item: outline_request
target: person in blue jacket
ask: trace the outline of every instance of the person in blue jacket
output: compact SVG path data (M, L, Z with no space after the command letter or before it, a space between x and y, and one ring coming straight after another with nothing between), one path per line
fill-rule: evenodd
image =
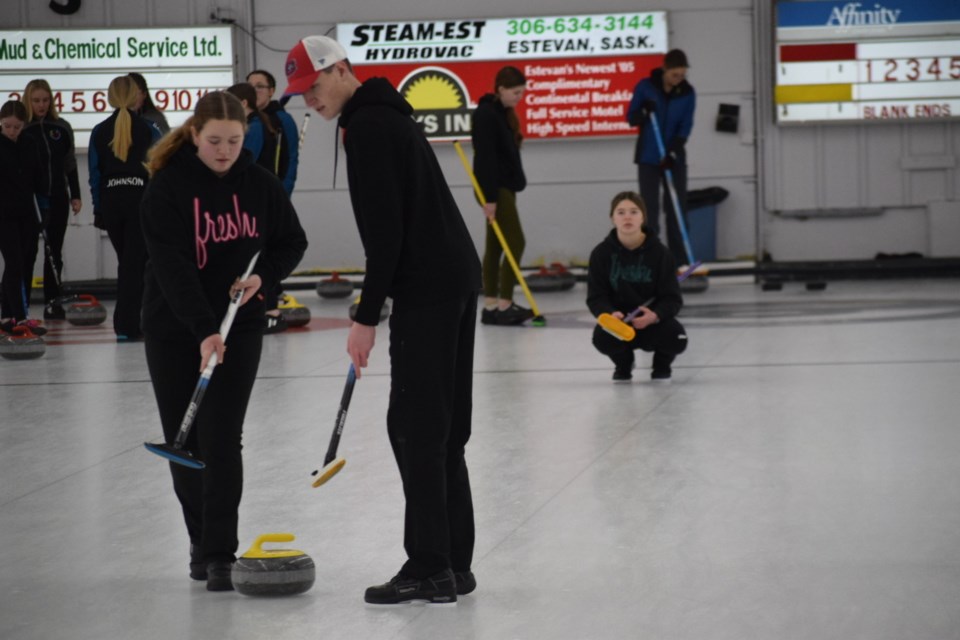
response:
M692 130L697 93L686 78L689 65L686 54L682 50L674 49L666 54L661 68L654 69L649 77L642 80L636 85L627 115L628 122L633 126L640 126L634 161L638 166L639 188L648 212L646 225L653 236L659 236L661 185L665 180L665 169L670 169L681 208L685 208L687 181L686 143ZM666 184L664 184L664 209L666 216L667 245L679 264L686 264L692 259L686 253L682 236ZM661 156L649 118L654 114L657 118L666 152L665 156Z

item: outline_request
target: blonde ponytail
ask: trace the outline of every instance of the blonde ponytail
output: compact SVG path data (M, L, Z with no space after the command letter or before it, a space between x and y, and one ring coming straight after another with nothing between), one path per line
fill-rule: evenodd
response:
M136 103L139 96L139 90L135 82L128 76L119 76L112 80L108 89L108 103L119 111L115 122L113 139L109 142L115 156L122 161L126 162L132 142L132 119L130 111Z

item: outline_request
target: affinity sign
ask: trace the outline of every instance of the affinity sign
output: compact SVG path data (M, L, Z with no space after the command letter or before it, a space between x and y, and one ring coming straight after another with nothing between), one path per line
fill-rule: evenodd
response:
M776 116L779 123L838 121L917 120L960 117L960 3L955 0L895 0L880 2L778 2L776 89Z

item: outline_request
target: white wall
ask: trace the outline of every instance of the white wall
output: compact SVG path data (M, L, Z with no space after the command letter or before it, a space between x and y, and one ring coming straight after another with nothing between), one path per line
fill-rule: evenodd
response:
M299 37L328 31L336 22L563 14L667 9L671 45L685 49L691 61L690 80L699 93L696 123L689 143L690 189L719 185L731 194L718 208L717 257L734 258L769 251L778 260L869 258L877 252L919 251L927 255L960 255L955 203L960 200L959 123L779 128L772 123L772 3L764 0L611 0L600 5L562 0L529 0L523 4L494 0L480 5L462 0L316 2L308 0L85 0L75 17L57 17L42 1L6 0L0 19L1 28L202 25L216 8L256 35L260 43L239 32L238 79L256 66L272 70L281 85L286 51ZM517 200L528 241L524 261L583 260L607 228L606 208L612 193L636 186L632 138L590 140L529 140L524 147L524 161L530 184ZM302 267L361 267L364 258L350 211L341 152L336 188L332 187L336 127L314 116L309 126L294 201L312 243ZM68 229L65 280L114 276L116 263L108 242L93 228L87 189L84 210ZM484 224L458 160L451 146L439 145L437 153L479 248L483 245ZM740 104L740 133L733 134L714 131L718 103ZM305 113L300 99L294 99L287 108L300 123ZM86 185L85 166L80 181Z

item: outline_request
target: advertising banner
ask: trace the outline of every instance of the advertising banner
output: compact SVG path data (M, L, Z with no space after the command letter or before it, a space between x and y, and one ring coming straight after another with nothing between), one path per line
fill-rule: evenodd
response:
M667 50L667 28L665 12L630 13L390 23L339 23L336 34L361 80L377 76L387 78L414 107L416 119L423 121L428 138L445 140L470 137L471 113L482 95L493 92L494 76L505 65L515 66L528 78L527 91L517 111L523 134L527 139L622 135L635 131L626 123L626 112L635 84L660 65Z

